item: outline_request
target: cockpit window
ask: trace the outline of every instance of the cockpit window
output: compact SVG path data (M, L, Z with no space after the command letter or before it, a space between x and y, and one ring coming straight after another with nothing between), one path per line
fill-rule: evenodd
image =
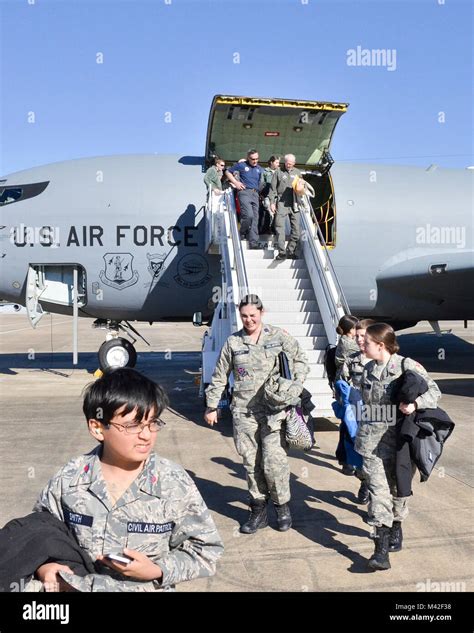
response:
M45 182L31 184L0 187L0 206L9 204L37 196L45 190L49 183L49 181Z

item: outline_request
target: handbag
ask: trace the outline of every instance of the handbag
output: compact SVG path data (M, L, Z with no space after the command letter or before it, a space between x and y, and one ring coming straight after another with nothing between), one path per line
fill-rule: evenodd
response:
M313 444L313 439L308 427L301 409L299 406L291 406L286 409L285 428L285 439L290 447L306 451L312 448ZM279 363L280 375L286 379L291 380L291 373L287 356L284 352L279 352Z

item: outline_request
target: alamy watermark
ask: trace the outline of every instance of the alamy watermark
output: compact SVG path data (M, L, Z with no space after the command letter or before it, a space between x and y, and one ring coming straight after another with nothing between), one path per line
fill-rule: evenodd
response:
M397 406L393 404L365 404L360 401L353 405L349 405L357 422L384 422L391 426L395 424L397 419Z
M463 226L439 226L428 224L424 226L420 226L416 228L416 244L453 245L460 249L465 248L466 242L466 228Z
M425 581L416 583L416 591L421 592L466 592L466 583L462 581L455 582L443 581L432 581L429 577Z
M396 49L369 49L363 48L360 44L354 49L348 49L346 53L347 57L346 62L348 66L358 66L385 67L389 71L395 71L397 67L397 53Z

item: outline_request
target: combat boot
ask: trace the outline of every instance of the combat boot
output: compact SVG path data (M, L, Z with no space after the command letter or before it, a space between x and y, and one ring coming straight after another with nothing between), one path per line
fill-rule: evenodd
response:
M250 514L247 521L240 526L240 532L247 534L255 533L258 529L266 527L268 525L267 506L266 500L252 500L250 504Z
M357 498L357 502L364 505L368 503L370 497L369 490L365 482L363 481L362 480L358 493Z
M279 531L287 531L292 525L292 519L288 503L279 505L275 504L275 506L277 517L277 525Z
M389 551L392 552L399 552L402 548L402 543L403 539L402 526L400 521L394 521L391 530L390 528Z
M390 528L386 526L376 527L375 544L375 551L368 563L368 567L373 570L385 570L391 568L389 557L389 550Z

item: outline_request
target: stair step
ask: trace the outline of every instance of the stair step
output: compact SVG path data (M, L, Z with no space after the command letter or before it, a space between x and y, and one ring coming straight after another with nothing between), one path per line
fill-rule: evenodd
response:
M323 356L322 354L323 358L321 358L321 352L322 350L315 349L301 348L303 349L310 364L318 364L322 366L324 365L324 354Z
M290 313L299 313L316 312L320 315L317 302L314 299L313 301L297 300L287 300L282 291L280 300L266 300L265 309L267 313L287 312Z
M308 289L312 290L312 286L310 278L283 278L279 275L277 281L272 277L248 276L249 284L250 288L260 289L263 293L262 289L269 288L276 290L276 285L279 290L295 290Z
M268 319L267 322L275 325L287 331L288 333L296 338L301 337L325 337L325 329L323 323L295 323L295 321L289 321L285 323L276 323L274 319Z
M281 268L276 271L274 269L264 268L259 268L251 269L247 267L247 275L249 282L253 282L254 279L263 279L267 281L270 281L275 284L280 282L280 280L299 279L307 279L309 282L309 274L306 268Z
M265 259L249 258L247 256L245 262L247 271L266 269L275 271L291 269L306 269L306 264L304 260L298 259L300 260L287 259L279 261L272 259Z
M311 360L309 365L310 369L310 370L307 376L307 380L321 378L325 377L324 375L325 369L323 364L317 363L311 363Z
M332 395L332 392L326 377L320 377L318 378L308 378L305 382L304 386L314 394L327 395Z
M315 302L315 298L314 291L310 288L305 289L297 288L281 288L278 282L278 288L265 286L264 285L258 286L252 284L250 287L250 293L259 295L266 308L266 304L275 301L306 301Z
M267 320L273 324L283 327L282 323L291 327L293 324L322 325L321 316L319 312L313 311L296 313L292 312L281 312L267 311Z
M324 362L325 350L328 344L328 340L326 336L295 336L294 338L298 341L303 350L317 352L318 356L315 362Z

